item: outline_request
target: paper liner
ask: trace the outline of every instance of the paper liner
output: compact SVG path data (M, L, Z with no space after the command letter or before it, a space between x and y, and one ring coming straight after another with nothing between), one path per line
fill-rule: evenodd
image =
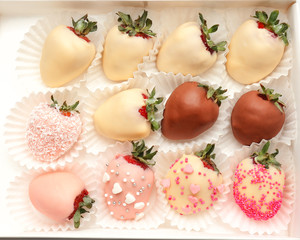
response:
M235 202L232 191L232 186L234 179L234 172L239 162L248 157L254 152L259 151L266 142L265 140L260 144L252 144L250 147L246 146L235 152L227 161L230 166L232 173L231 185L230 186L231 191L228 195L228 200L224 202L218 214L223 222L228 224L232 227L251 234L269 234L278 233L281 231L288 229L288 225L291 220L291 214L294 210L295 196L295 168L293 154L288 146L282 143L278 143L273 139L270 146L269 153L273 153L277 147L279 150L279 154L275 157L281 164L286 176L285 188L283 194L282 206L274 217L266 221L256 221L247 217Z
M126 13L131 15L132 19L136 19L138 15L142 15L144 8L120 7L104 15L100 15L99 17L103 23L103 29L101 29L101 35L105 37L102 39L97 52L96 56L88 70L86 77L87 77L87 86L90 91L94 92L96 89L113 88L116 86L121 87L127 84L127 81L118 82L108 79L105 74L103 70L102 63L103 45L107 34L112 27L119 24L117 20L118 16L115 14L119 11ZM152 25L151 29L157 34L154 44L155 46L161 37L160 30L160 18L159 13L153 10L144 9L148 11L148 18L152 19ZM153 55L154 47L149 53L149 54ZM137 67L137 71L132 74L137 74L140 63ZM143 60L147 59L147 56L143 56Z
M273 139L277 142L281 142L290 145L296 139L297 131L297 119L295 101L293 94L293 90L292 90L287 77L282 77L276 81L273 81L269 83L263 85L267 88L274 89L274 93L278 93L282 94L281 100L285 103L286 107L284 107L285 115L285 121L281 130ZM231 153L236 150L242 148L243 145L238 142L235 138L232 132L231 125L230 125L229 130L226 135L221 138L220 143L225 152L232 154ZM231 114L234 107L236 103L241 96L247 92L255 90L261 90L260 83L254 83L256 84L249 85L243 88L240 92L236 92L232 98L228 100L230 107L228 110L229 114L230 114L229 123L230 124Z
M222 174L223 180L224 190L223 194L218 196L218 200L211 209L196 214L190 215L181 215L171 208L169 204L167 205L168 213L167 218L170 222L171 226L175 226L180 230L184 229L189 231L192 230L199 231L207 228L210 224L217 223L216 217L218 212L223 204L227 200L227 196L230 191L229 184L230 186L232 173L228 164L226 155L222 153L222 149L218 147L218 143L216 143L215 149L214 153L216 153L216 158L214 161L218 168ZM164 179L171 165L179 158L184 154L192 154L205 148L207 143L212 143L208 142L197 146L198 145L189 146L182 150L170 151L166 153L160 152L157 157L157 162L155 166L155 170L157 174L157 185L160 185L159 190L163 193L163 189L159 182Z
M149 201L150 205L146 207L144 212L145 216L138 221L132 220L128 220L124 221L113 218L110 214L105 201L104 192L104 186L102 180L103 175L106 170L106 163L110 162L118 154L122 154L126 155L131 154L132 149L132 145L128 142L121 143L119 142L114 145L115 146L110 147L103 153L99 154L99 162L96 170L98 174L97 179L99 182L97 192L96 203L97 213L97 225L98 225L104 228L129 229L155 229L165 222L165 217L167 213L167 202L160 188L158 180L153 187L151 195ZM157 175L154 169L154 176L157 180ZM159 161L159 160L155 155L154 160Z
M226 20L227 29L229 37L228 46L232 36L240 25L245 21L252 18L251 16L255 15L255 11L264 11L268 13L268 16L275 9L262 7L258 8L248 7L244 8L227 8L225 12L226 16L225 18ZM278 66L275 68L273 72L259 82L259 83L266 84L270 83L272 80L276 80L282 76L288 76L289 72L292 67L293 49L293 44L289 38L289 45L286 47L285 52ZM224 81L224 87L225 87L234 91L239 91L243 89L246 85L240 83L231 78L226 70L227 75ZM280 19L280 22L284 22L288 23L288 18L284 11L280 11L278 19ZM289 32L288 35L289 37Z
M49 15L44 18L39 20L36 24L30 27L29 31L25 34L24 38L21 42L17 53L16 66L17 75L18 75L17 87L21 87L28 93L32 92L45 91L54 91L56 88L51 88L45 85L41 78L40 73L40 60L42 55L42 51L44 43L48 35L56 26L61 25L72 26L72 17L76 20L82 17L86 13L70 12L59 12ZM101 33L102 26L100 22L98 22L98 30L89 34L88 36L92 43L97 47L102 40L103 43L103 37ZM61 87L58 89L66 89L70 90L73 87L79 87L80 82L85 82L84 73L83 73L75 79ZM92 16L89 16L89 20L94 20Z
M84 121L86 124L86 132L84 135L84 145L88 153L97 154L105 151L107 147L114 145L118 141L99 135L97 132L94 125L93 116L98 107L106 101L110 97L122 91L133 88L139 88L151 91L155 86L153 83L149 83L148 78L147 78L140 75L135 78L128 81L126 85L118 86L113 87L115 88L107 88L104 90L97 89L96 91L92 93L90 92L89 96L86 100L84 106ZM145 139L146 145L152 145L157 144L160 140L160 135L159 131L152 131L149 136ZM156 114L158 123L159 121L160 123L162 114L163 108L162 104L157 105L158 111ZM156 96L159 97L160 96L157 92Z
M204 132L198 136L190 140L170 140L165 137L161 134L160 150L166 152L170 150L174 151L177 149L183 149L188 146L192 146L194 144L200 145L201 144L213 141L217 141L220 137L226 134L229 130L230 118L229 117L230 112L228 110L230 106L226 98L222 103L219 109L219 115L217 120L212 127ZM155 83L158 96L165 96L163 103L165 107L165 105L167 100L174 89L180 85L185 82L194 81L214 87L216 89L221 86L217 83L219 82L219 77L215 76L209 79L205 79L201 77L196 77L177 75L160 73L151 76L150 81ZM158 131L161 133L161 130Z
M58 223L45 216L36 210L29 199L28 188L31 181L37 176L48 171L40 170L33 170L24 172L14 178L10 183L7 192L6 202L12 217L20 226L23 230L28 232L33 231L60 231L75 230L73 224L73 220L62 223ZM83 180L91 198L95 200L97 186L93 169L87 167L87 165L75 163L63 167L59 166L56 171L65 171L74 173ZM95 217L96 209L94 205L89 211L89 213L85 213L81 219L79 229L84 229L88 228L95 223Z
M162 34L163 38L158 38L158 40L153 51L150 53L149 57L145 58L144 64L139 65L139 70L145 72L149 75L152 73L156 74L160 72L160 73L164 73L158 70L156 65L157 55L163 43L170 34L180 25L187 22L191 21L198 22L200 27L200 22L198 13L202 13L204 18L206 19L209 27L213 26L215 24L219 24L219 28L217 32L211 34L212 40L216 43L223 41L228 41L227 31L225 23L224 15L223 11L217 9L207 8L170 8L172 9L163 10L161 13ZM218 80L220 85L221 84L226 74L225 65L226 59L225 55L227 54L228 50L223 52L219 52L217 60L213 66L205 72L199 75L203 78L208 80L217 76L222 76ZM180 72L178 75L183 76ZM198 41L201 41L200 36ZM191 76L189 73L187 76Z
M66 100L69 103L74 103L78 100L80 100L80 95L79 97L77 88L72 91L66 90L44 93L32 93L28 96L23 98L15 104L15 106L11 109L9 114L6 119L4 136L6 145L9 153L15 161L29 169L37 169L41 168L45 170L54 169L59 166L63 166L67 163L72 162L74 158L78 157L80 152L83 148L83 136L85 129L85 124L82 116L80 116L82 123L82 131L76 143L63 155L55 161L51 162L42 162L34 159L33 155L27 144L26 137L27 122L33 109L41 103L43 102L52 103L50 98L53 93L55 99L61 104ZM78 106L78 110L82 112L82 102Z

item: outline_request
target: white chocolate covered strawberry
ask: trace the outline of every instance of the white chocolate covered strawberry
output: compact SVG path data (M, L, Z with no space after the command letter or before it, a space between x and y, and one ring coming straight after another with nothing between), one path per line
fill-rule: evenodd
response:
M216 32L219 25L215 25L208 29L206 22L201 13L198 14L201 22L201 25L195 22L188 22L183 24L176 28L174 32L165 40L159 52L157 59L157 66L160 71L169 72L173 72L174 74L181 73L185 75L190 74L194 76L198 75L206 71L213 66L217 59L217 51L224 51L226 43L225 41L215 44L210 37L210 33Z
M60 107L57 101L51 95L52 104L44 103L40 104L33 109L28 120L26 134L26 140L29 148L33 155L34 159L44 162L53 162L70 150L73 145L77 142L82 129L82 124L79 113L76 109L79 103L79 101L69 107L65 101Z
M147 16L148 12L144 11L142 15L138 17L134 22L129 15L119 12L116 14L119 16L118 21L121 25L115 26L108 32L104 45L103 58L103 70L108 79L115 81L123 81L133 77L133 72L137 71L137 67L139 63L142 63L143 57L148 55L151 48L153 48L155 34L150 29L152 25L152 21Z
M215 158L215 154L210 155L214 149L214 145L208 144L205 149L194 155L184 155L180 158L176 160L174 164L172 164L165 178L161 182L162 185L167 198L172 209L176 210L179 214L184 215L193 214L207 210L213 206L213 205L218 199L219 194L223 192L224 187L222 184L222 175L217 168L211 158Z
M121 220L140 220L144 215L144 210L149 204L149 200L154 182L154 172L147 166L156 164L150 161L158 151L152 152L153 146L149 150L145 145L144 141L140 142L133 143L133 148L132 155L118 155L111 161L107 165L107 169L103 176L104 188L104 195L106 203L111 215L115 218Z
M155 120L155 113L157 109L155 105L162 102L162 98L154 99L155 89L150 93L142 89L134 88L135 89L130 89L117 93L105 101L96 111L94 115L94 124L96 129L99 134L109 138L121 141L128 141L142 139L148 136L152 130L158 130L160 126Z
M241 209L249 218L260 221L265 221L275 216L281 207L282 203L283 192L285 184L285 175L280 163L276 161L275 157L278 153L278 149L272 154L267 153L270 143L271 142L267 142L260 152L256 152L249 157L241 161L238 165L235 172L235 180L233 186L233 194L236 202Z
M94 200L89 197L88 192L85 188L84 182L75 174L68 172L51 172L39 175L30 182L29 189L29 197L32 204L38 211L53 220L59 223L73 219L75 228L80 227L80 220L83 216L81 215L89 211L86 210L91 208Z
M89 22L87 14L75 22L72 18L73 27L69 27L64 25L60 25L53 29L47 37L43 47L42 56L40 62L40 71L42 80L48 87L60 87L71 81L83 73L91 63L96 53L96 49L94 45L86 36L89 32L97 31L97 22Z
M229 75L235 80L243 84L251 84L260 81L270 74L277 66L280 62L284 53L285 48L288 44L287 35L288 24L284 23L279 23L278 17L279 11L275 10L270 14L270 18L264 11L256 11L254 18L257 18L254 20L248 20L241 25L234 34L229 45L229 52L227 56L227 61L226 65Z

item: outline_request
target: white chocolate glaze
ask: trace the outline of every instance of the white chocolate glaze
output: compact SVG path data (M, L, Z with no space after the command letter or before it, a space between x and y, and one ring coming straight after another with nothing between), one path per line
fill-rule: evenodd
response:
M227 62L226 66L229 74L233 79L243 84L249 84L257 82L261 80L271 73L277 66L280 62L285 50L285 45L281 39L273 35L272 33L265 29L259 29L255 20L248 20L241 25L234 34L229 45L229 52L227 56Z
M96 51L95 47L93 43L89 43L75 35L72 31L67 28L67 26L59 25L51 31L46 40L43 47L42 55L40 63L40 69L41 77L45 84L50 87L60 87L74 79L83 73L88 67L91 63L94 58Z
M151 126L149 122L139 113L139 109L143 106L145 106L145 100L142 95L143 94L147 95L147 92L144 90L135 88L123 91L116 94L105 101L96 111L94 115L94 122L96 130L99 134L109 138L121 141L127 141L142 139L146 137L150 134L151 130Z
M218 188L222 183L222 175L213 170L205 168L199 157L192 155L183 155L181 158L176 160L174 164L172 164L165 178L160 182L164 188L164 191L171 207L179 213L183 215L192 214L207 210L212 207L214 202L218 200L218 195L219 193Z
M154 38L145 39L141 37L137 37L133 36L131 37L127 34L123 33L118 30L118 26L116 24L108 33L104 44L103 59L103 68L104 72L108 79L115 81L123 81L133 77L133 72L137 71L137 65L143 61L143 57L148 55L151 48L153 48Z
M162 46L159 52L157 59L157 66L160 71L169 72L173 72L174 74L181 73L185 75L190 74L194 76L198 75L208 70L217 61L217 55L214 51L212 55L209 51L207 51L205 46L201 39L201 32L199 24L195 22L187 22L177 27L171 35L167 37Z

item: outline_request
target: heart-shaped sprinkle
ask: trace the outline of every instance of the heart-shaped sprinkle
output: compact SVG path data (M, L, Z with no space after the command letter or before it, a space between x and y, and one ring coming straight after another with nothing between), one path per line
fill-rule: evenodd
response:
M136 216L135 220L137 221L144 217L144 213L142 211L141 213L137 213Z
M197 198L193 196L189 196L188 199L190 202L194 204L198 202L198 199Z
M128 193L127 193L125 197L125 202L126 204L130 204L134 202L135 202L136 199L135 198L132 194Z
M185 207L181 209L183 210L182 211L187 214L191 211L191 208L189 207Z
M195 184L191 184L190 186L190 190L192 193L193 194L197 194L200 190L200 186Z
M190 174L194 172L194 170L191 164L187 164L183 169L183 172L187 174Z
M106 171L103 176L102 182L103 181L105 183L109 181L110 179L110 177L108 173Z
M134 204L134 209L138 209L139 210L144 208L145 207L145 203L143 202L139 202Z
M122 192L122 189L119 183L114 183L114 185L112 191L113 194L117 194Z
M167 188L170 187L170 179L162 179L160 183L163 187L163 188Z
M217 190L221 193L223 193L225 189L224 185L222 184L218 186L217 185Z

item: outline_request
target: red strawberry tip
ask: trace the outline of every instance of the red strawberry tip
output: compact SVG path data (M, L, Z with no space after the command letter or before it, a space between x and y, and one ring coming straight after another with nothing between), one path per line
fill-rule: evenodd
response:
M212 170L218 172L216 173L220 174L220 172L217 167L213 160L211 159L215 159L215 154L212 154L213 150L214 152L215 144L207 144L206 148L203 150L194 153L195 156L199 157L202 162L204 167Z
M55 108L59 110L63 116L65 116L70 117L72 112L73 111L74 111L78 113L81 113L76 109L79 104L79 101L76 102L72 105L67 105L66 101L65 100L61 106L60 106L57 101L58 100L55 100L53 95L51 95L52 104L50 104L50 107Z

